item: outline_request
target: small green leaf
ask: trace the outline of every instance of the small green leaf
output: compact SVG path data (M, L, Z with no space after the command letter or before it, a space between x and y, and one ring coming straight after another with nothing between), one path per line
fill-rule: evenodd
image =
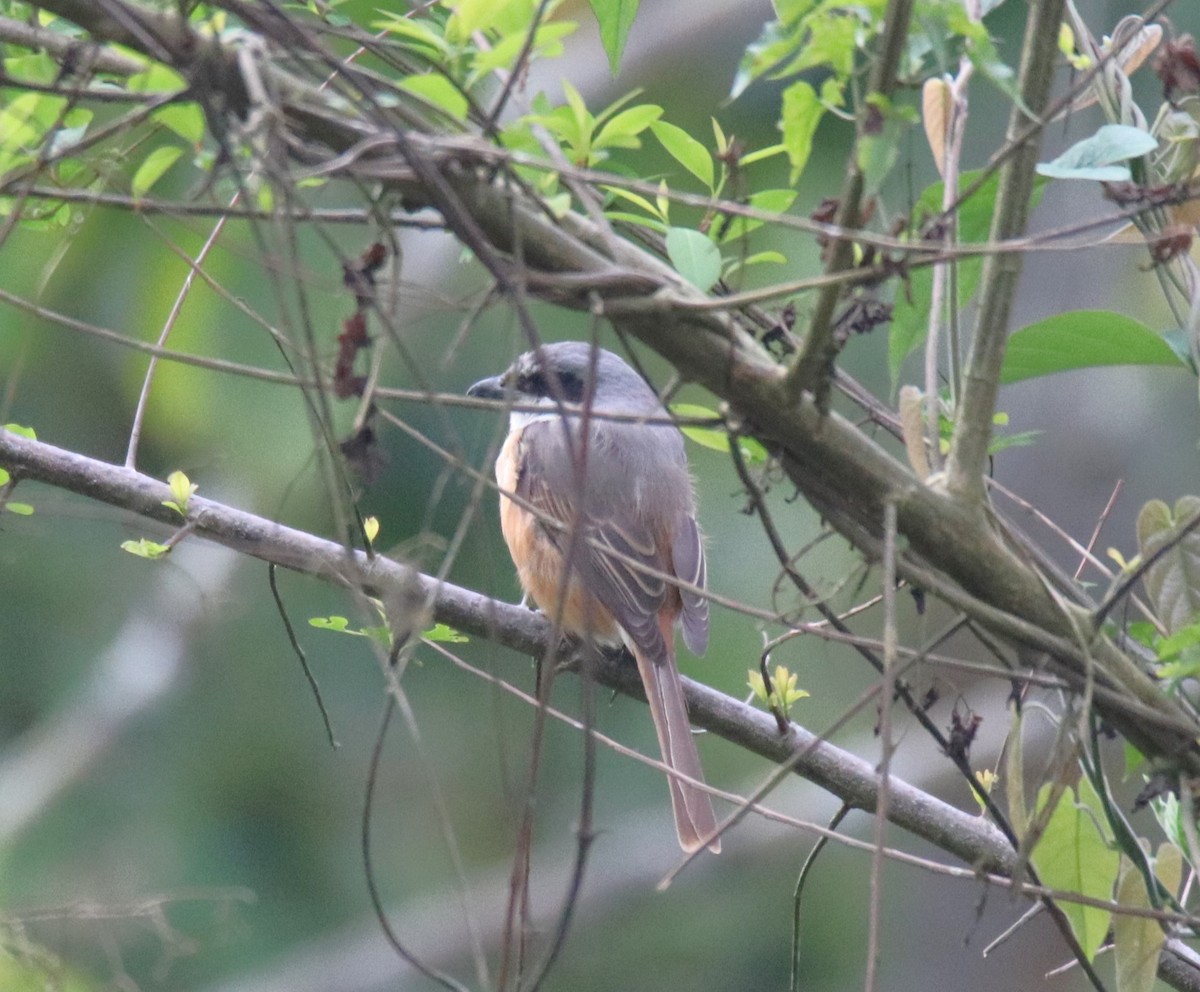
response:
M36 440L36 434L34 429L13 423L3 425L3 430L31 440Z
M380 531L380 522L376 516L368 516L363 521L363 527L365 536L368 543L373 544Z
M695 443L709 449L728 453L730 449L728 433L720 427L706 427L694 425L682 424L680 428L683 434ZM673 403L670 408L673 415L679 418L721 421L719 415L713 410L698 404L684 403ZM753 464L762 464L768 460L768 453L761 443L754 438L742 436L739 439L739 449L744 459Z
M391 646L391 635L387 627L381 626L364 627L359 629L351 628L347 618L339 616L309 618L310 627L356 636L371 638L386 648Z
M184 472L176 470L169 475L167 481L174 499L162 501L163 505L173 509L181 515L186 517L188 505L191 497L199 487L191 482Z
M33 515L35 511L33 506L29 504L21 502L11 501L3 504L7 511L18 515L27 516Z
M136 199L147 193L181 156L183 150L177 146L161 146L150 152L135 173L131 182L131 192Z
M711 190L714 182L714 169L713 158L703 144L691 136L683 129L665 121L657 120L650 125L652 132L670 155Z
M708 291L720 277L722 261L719 248L704 234L688 228L672 227L666 233L666 244L668 255L673 266L684 278L702 291Z
M593 150L610 147L633 148L640 147L639 135L662 116L662 107L650 104L641 104L626 109L617 114L605 123L592 142Z
M447 625L440 623L422 633L422 638L431 641L445 643L466 643L471 639L466 635Z
M1158 147L1157 139L1144 130L1126 125L1107 124L1101 127L1094 135L1075 144L1052 162L1037 164L1037 173L1050 178L1069 178L1119 182L1128 181L1132 178L1128 166L1119 163L1149 154Z
M156 560L167 554L171 550L168 546L142 538L136 541L128 540L122 543L120 547L128 553L151 560Z
M764 704L788 713L797 701L810 696L809 692L797 688L798 676L783 665L778 665L771 675L772 691L768 694L765 680L758 670L751 669L747 671L748 677L747 684L757 699Z
M11 474L6 470L0 467L0 487L7 485L11 479Z
M1177 354L1161 336L1135 319L1110 311L1072 311L1043 320L1015 332L1010 336L1000 381L1007 384L1038 376L1080 368L1121 365L1146 365L1184 368Z
M598 22L601 40L613 75L617 74L630 29L637 14L640 0L589 0L592 11Z
M777 155L786 153L786 146L781 143L766 147L744 155L740 160L741 166L746 167L755 163Z

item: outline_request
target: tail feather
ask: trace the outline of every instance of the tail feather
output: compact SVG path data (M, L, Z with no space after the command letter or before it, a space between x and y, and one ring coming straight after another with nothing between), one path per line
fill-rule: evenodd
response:
M686 709L681 680L668 642L668 657L660 661L649 660L639 648L633 650L645 689L663 760L668 767L698 781L703 781L704 777ZM704 839L714 832L717 823L709 793L674 776L669 776L668 782L679 843L689 853L701 848ZM716 854L722 847L717 837L708 844L709 850Z

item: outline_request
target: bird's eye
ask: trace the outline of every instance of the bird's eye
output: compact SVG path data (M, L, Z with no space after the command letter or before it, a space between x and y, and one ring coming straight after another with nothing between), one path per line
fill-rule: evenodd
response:
M541 369L522 376L518 384L521 391L529 395L558 399L570 403L581 403L583 396L583 382L576 373L566 370L556 370L553 375Z

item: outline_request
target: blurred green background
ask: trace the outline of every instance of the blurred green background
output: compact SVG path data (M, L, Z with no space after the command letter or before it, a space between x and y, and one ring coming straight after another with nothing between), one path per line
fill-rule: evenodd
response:
M313 579L281 574L279 587L313 666L341 746L333 751L268 591L266 567L190 541L157 564L121 552L123 539L164 536L160 529L54 490L21 487L38 512L0 527L0 897L10 950L46 947L80 970L58 976L66 986L247 992L431 988L390 951L370 911L358 836L368 763L384 707L381 665L364 640L309 628L307 617L356 613L347 596ZM575 924L547 989L783 988L787 980L794 880L813 838L752 819L662 894L654 884L678 860L664 784L653 770L601 748L593 851ZM422 648L403 677L414 722L396 724L385 748L376 812L376 872L396 930L417 954L471 982L476 938L493 968L529 753L530 709ZM1045 430L1037 446L1003 454L996 475L1085 541L1117 478L1127 485L1101 542L1133 552L1132 520L1144 499L1197 491L1195 382L1178 373L1117 371L1022 383L1002 397L1014 431ZM155 377L137 466L157 478L182 468L207 496L322 534L332 534L330 504L314 461L310 417L294 389L165 363ZM728 107L724 102L739 56L770 14L767 4L644 2L620 79L612 81L587 16L566 61L541 67L531 85L554 89L564 71L597 108L636 85L676 123L702 136L712 114L752 149L774 142L778 89L760 85ZM210 224L87 209L64 247L54 235L16 231L3 248L0 289L128 336L154 341L188 270L171 246L194 256ZM893 864L885 873L882 987L904 990L968 982L977 990L1022 988L1068 957L1047 923L1036 921L985 960L979 951L1024 908L1001 894ZM147 360L8 306L0 311L0 415L51 443L120 463ZM381 428L381 464L360 505L383 524L376 545L463 585L511 600L518 596L490 495L476 508L470 479L400 432ZM389 354L381 382L457 391L506 365L521 339L514 320L498 306L463 331L461 303L486 285L444 235L407 232L396 322L418 372ZM205 268L227 293L274 323L286 324L303 292L314 325L332 339L352 307L333 247L304 231L299 282L276 237L264 250L245 224L230 223ZM806 892L802 928L805 989L843 989L863 980L869 858L834 845L820 859ZM690 445L716 592L758 605L794 606L724 456ZM1027 267L1016 324L1072 307L1115 307L1168 327L1156 290L1130 249L1043 256ZM538 835L531 887L537 924L550 926L566 892L583 748L578 733L551 723L538 788ZM260 327L204 284L196 285L168 342L172 348L280 369L279 351ZM819 733L875 680L855 655L806 637L778 651L810 694L793 716ZM718 609L706 659L683 658L685 673L739 697L764 641L759 624ZM489 415L392 402L388 408L471 465L484 468L502 425ZM1002 688L924 673L943 696L933 713L944 726L955 704L985 716L975 762L992 759L1005 730ZM878 587L841 540L823 541L802 560L807 576L848 603ZM920 733L902 718L898 773L966 808L972 799ZM803 215L840 187L848 128L827 121L795 209ZM770 773L767 764L717 740L701 740L702 759L714 784L749 792ZM982 83L973 92L967 167L981 165L1004 131L1005 101ZM601 697L598 729L646 753L656 753L650 721L640 703ZM1043 230L1102 209L1093 191L1055 184L1035 221ZM477 666L531 690L531 662L478 641L452 647ZM769 498L791 547L817 537L821 522L780 482ZM883 396L888 393L883 334L851 342L845 366ZM934 178L922 137L911 131L893 202L908 203ZM770 797L783 812L823 823L836 806L798 781ZM548 338L588 336L587 318L537 307L537 324ZM875 760L870 708L837 734L837 742ZM988 22L1011 58L1025 8L1011 2ZM793 261L791 277L816 270L815 249L798 237L772 235ZM344 255L357 256L376 234L347 226L325 231ZM921 617L905 602L907 642L937 629L942 614ZM1115 3L1084 8L1093 25L1111 25L1132 7ZM1088 116L1049 135L1056 149L1096 126ZM574 709L579 686L559 679L555 702ZM445 551L464 518L469 521L461 552L448 561ZM783 165L763 165L763 185L786 184ZM345 402L334 411L339 432L348 431L355 409ZM936 853L892 830L891 842L935 858ZM1200 26L1195 10L1173 10L1177 28ZM844 829L869 837L870 819L854 814ZM1137 91L1153 107L1156 81L1145 78ZM876 636L879 617L868 613L857 629ZM444 837L450 832L462 861L460 878ZM645 354L645 367L665 383L663 364ZM679 398L712 403L703 392L686 386ZM643 171L669 167L647 150ZM1083 987L1072 974L1053 987Z

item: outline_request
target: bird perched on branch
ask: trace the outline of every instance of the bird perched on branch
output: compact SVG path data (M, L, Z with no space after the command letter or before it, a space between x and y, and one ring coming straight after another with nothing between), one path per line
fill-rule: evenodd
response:
M521 355L502 375L482 380L468 389L469 396L506 400L511 405L510 430L496 461L502 530L524 591L562 631L603 646L624 644L637 660L665 765L691 780L704 780L690 725L675 655L674 626L680 623L686 645L698 655L707 649L709 616L705 597L706 564L682 436L655 393L633 369L613 353L577 341L545 345ZM716 829L711 797L699 787L672 774L668 783L680 846L688 852L699 849ZM721 845L714 837L707 845L715 853Z

